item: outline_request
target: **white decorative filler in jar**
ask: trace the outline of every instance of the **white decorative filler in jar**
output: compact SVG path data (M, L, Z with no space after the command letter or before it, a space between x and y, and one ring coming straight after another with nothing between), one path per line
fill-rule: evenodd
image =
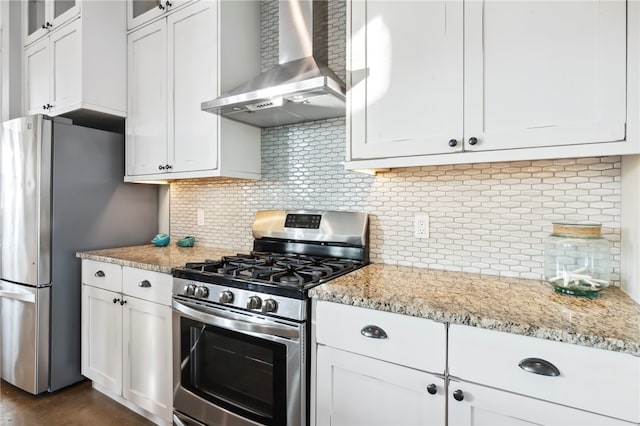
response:
M553 223L553 232L545 238L545 248L544 275L546 280L552 284L557 292L593 298L597 297L599 291L608 286L610 282L610 245L608 240L601 235L601 224L593 223L582 224L566 223Z

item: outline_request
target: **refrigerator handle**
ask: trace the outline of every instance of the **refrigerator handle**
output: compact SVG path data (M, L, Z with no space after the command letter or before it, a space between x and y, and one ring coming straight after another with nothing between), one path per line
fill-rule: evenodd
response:
M4 290L0 290L0 297L4 297L10 299L22 301L30 303L36 303L36 295L32 293L22 293L6 291Z

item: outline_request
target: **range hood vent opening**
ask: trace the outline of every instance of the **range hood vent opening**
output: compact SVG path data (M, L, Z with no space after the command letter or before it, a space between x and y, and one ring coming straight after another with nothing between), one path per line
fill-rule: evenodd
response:
M233 120L259 127L270 127L328 118L345 116L345 83L327 66L328 58L328 0L280 0L279 5L279 64L216 99L202 103L201 110L224 116Z

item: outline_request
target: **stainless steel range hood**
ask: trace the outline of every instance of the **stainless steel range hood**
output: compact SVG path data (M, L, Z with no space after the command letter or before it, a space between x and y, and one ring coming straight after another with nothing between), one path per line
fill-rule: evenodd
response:
M227 118L259 127L268 127L341 116L345 115L345 84L327 67L328 31L327 0L280 0L279 5L279 64L216 99L201 103L202 110L221 115Z

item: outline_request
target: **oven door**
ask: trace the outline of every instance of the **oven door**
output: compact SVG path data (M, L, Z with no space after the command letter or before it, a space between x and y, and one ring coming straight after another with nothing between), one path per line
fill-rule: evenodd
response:
M301 348L305 338L304 324L264 317L260 315L212 305L174 296L173 309L174 410L204 424L217 425L299 425L305 423L306 380L304 360Z

